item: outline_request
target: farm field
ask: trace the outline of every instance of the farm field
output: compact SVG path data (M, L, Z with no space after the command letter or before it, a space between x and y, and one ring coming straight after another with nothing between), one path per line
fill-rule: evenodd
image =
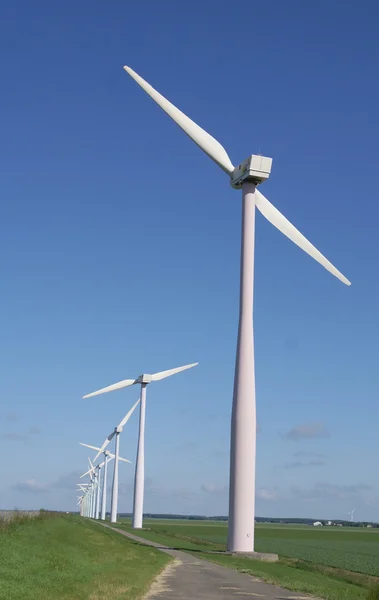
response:
M226 547L227 524L225 522L207 521L170 520L144 519L144 530L133 532L146 539L150 539L168 546L190 552L201 558L250 574L270 583L327 600L379 600L379 531L356 528L326 528L314 529L308 526L292 525L258 524L256 530L256 547L257 551L274 552L279 553L279 563L266 563L243 557L232 556L222 553ZM117 526L131 532L131 522L123 518Z
M334 527L315 528L308 526L295 526L263 524L257 524L256 529L256 550L262 552L275 552L281 557L301 560L320 565L337 568L364 574L379 577L379 529L346 528ZM168 545L195 550L200 548L206 550L225 550L226 546L227 527L226 523L211 521L196 521L156 520L144 520L144 527L152 530L141 532L141 536L155 538L159 536L159 540L163 542L164 537Z

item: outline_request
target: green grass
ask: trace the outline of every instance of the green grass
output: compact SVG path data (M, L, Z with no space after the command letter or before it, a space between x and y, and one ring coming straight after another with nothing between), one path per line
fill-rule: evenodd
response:
M256 550L261 552L276 553L283 557L305 561L315 564L328 566L373 576L379 577L379 529L345 528L332 527L316 528L304 526L293 527L258 524L256 528ZM205 521L182 521L164 520L156 521L152 520L145 521L145 527L152 527L152 532L167 540L168 546L174 541L182 547L187 544L191 549L201 546L210 550L225 550L227 530L226 523Z
M224 522L158 520L144 520L145 529L138 532L139 536L172 547L195 553L199 557L258 577L266 581L292 590L311 594L329 600L358 600L362 599L379 600L378 586L379 580L375 575L379 572L379 533L374 530L327 528L314 530L310 527L295 527L258 525L256 529L256 547L258 551L279 553L280 559L279 563L266 563L245 558L212 553L225 550L227 528ZM131 532L130 521L123 520L120 527Z
M156 575L170 560L168 556L152 548L142 546L131 541L110 530L90 521L67 515L50 518L42 515L34 519L17 520L7 527L0 527L0 600L109 600L133 600L142 597Z

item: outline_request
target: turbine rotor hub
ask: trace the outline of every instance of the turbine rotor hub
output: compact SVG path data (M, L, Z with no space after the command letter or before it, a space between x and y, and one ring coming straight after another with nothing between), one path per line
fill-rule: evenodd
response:
M148 384L152 382L152 375L148 374L143 374L139 376L137 380L137 383L144 384Z

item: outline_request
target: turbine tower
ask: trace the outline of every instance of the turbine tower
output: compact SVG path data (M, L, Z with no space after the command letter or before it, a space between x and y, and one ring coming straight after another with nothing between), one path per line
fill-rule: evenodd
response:
M145 374L141 375L136 379L126 379L86 395L84 399L137 384L141 384L139 433L136 463L134 490L133 512L132 527L135 529L141 529L143 524L144 477L144 458L145 436L146 391L146 386L151 383L160 380L198 365L197 363L187 365L153 374ZM116 438L116 455L117 453L117 445L118 435ZM104 443L101 449L104 450ZM117 433L117 427L114 432Z
M257 186L267 180L271 171L272 159L267 157L252 155L235 167L222 145L171 103L127 65L125 70L136 82L211 159L229 176L232 187L236 189L242 189L242 229L240 287L240 304L231 428L231 444L229 498L228 550L234 552L254 552L255 479L256 431L256 415L253 328L253 286L255 219L255 206L266 219L298 246L344 283L350 286L350 282L257 190Z

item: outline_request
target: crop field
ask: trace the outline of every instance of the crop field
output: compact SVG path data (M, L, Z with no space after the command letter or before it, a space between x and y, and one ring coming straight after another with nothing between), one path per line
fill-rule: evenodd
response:
M310 526L298 526L260 524L256 525L256 551L277 553L281 557L301 560L311 563L379 577L379 529L375 529L327 527L314 528ZM143 531L140 535L180 548L194 550L225 550L226 544L227 527L225 523L210 521L192 521L158 520L151 519L144 522L144 526L151 531Z

